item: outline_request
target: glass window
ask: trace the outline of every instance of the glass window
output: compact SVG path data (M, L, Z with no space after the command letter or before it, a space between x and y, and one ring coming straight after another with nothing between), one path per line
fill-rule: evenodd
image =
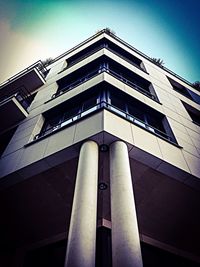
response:
M174 90L178 91L180 93L190 99L199 104L200 104L200 95L197 94L185 87L177 82L173 80L168 77L167 77L171 84Z
M78 119L78 115L76 114L79 114L80 110L80 108L79 107L75 107L73 108L72 108L65 112L63 118L63 122L61 123L61 127L62 127L69 124L70 123Z
M193 92L188 89L193 101L194 101L199 104L200 104L200 95L197 95L197 94Z
M81 116L84 116L88 114L97 109L97 97L95 96L92 97L83 102L82 107L82 111Z
M82 109L84 111L90 109L90 108L95 106L97 103L97 97L95 96L92 97L83 102Z
M162 119L155 116L155 113L154 115L152 114L147 113L146 116L147 123L153 127L163 132L165 132L165 130L162 124Z
M57 129L57 127L58 129L60 125L59 124L61 120L61 117L63 116L59 115L55 117L48 120L45 124L43 128L43 131L45 131L45 133L48 133Z
M194 122L198 124L199 126L200 124L200 114L195 114L194 112L190 111L188 111L189 114L193 121Z
M126 107L125 102L120 96L118 97L117 97L113 95L111 95L111 105L112 105L120 109L121 110L126 111Z
M189 115L192 120L192 121L200 126L200 111L191 106L186 103L182 102Z
M67 118L68 119L76 115L80 112L80 108L78 107L74 107L70 109L65 112L63 118L64 122Z
M114 112L119 114L120 115L124 117L126 116L126 105L124 100L119 96L120 97L114 96L112 93L111 98L111 104L110 109L114 111Z
M122 65L108 57L104 55L80 68L64 77L57 82L59 87L57 92L54 96L58 95L72 89L76 86L84 82L105 70L116 78L127 84L136 90L148 96L155 100L157 100L156 94L153 87L150 82Z
M150 132L154 133L165 138L174 142L176 141L167 120L164 115L158 112L150 107L128 95L120 91L113 86L105 82L94 87L90 90L78 95L64 103L51 110L46 113L46 122L40 135L39 136L45 135L61 127L63 127L95 111L102 106L100 101L107 102L106 107L110 109L114 113L134 123L134 124L144 128Z
M143 111L140 109L135 105L128 104L128 113L133 116L142 121L145 121L144 111Z

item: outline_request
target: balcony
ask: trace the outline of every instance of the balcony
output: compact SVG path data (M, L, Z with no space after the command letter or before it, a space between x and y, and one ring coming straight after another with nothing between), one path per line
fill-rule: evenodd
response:
M74 123L76 123L82 119L100 110L105 109L124 119L145 130L173 144L174 145L178 146L173 134L164 130L161 130L138 118L111 104L110 104L106 101L102 101L97 104L95 104L91 105L86 108L84 108L84 104L82 107L77 108L73 108L73 112L73 116L69 115L72 112L68 112L68 114L68 116L57 116L55 120L55 118L50 119L50 122L52 119L53 123L49 123L47 122L44 126L40 133L35 136L33 142L41 138L48 136L53 133L59 131L64 128L69 126ZM159 123L162 124L162 122ZM78 111L75 110L80 110Z
M113 43L105 38L102 39L94 44L86 48L72 56L67 59L68 66L63 70L62 71L74 65L93 54L100 50L104 48L113 53L119 57L130 63L132 65L145 72L146 72L146 70L141 60L136 57L130 53Z
M35 95L30 95L26 92L24 88L21 88L18 92L14 94L7 97L5 96L0 98L0 114L1 120L0 131L3 131L13 126L21 121L26 118L28 114L27 109L32 101L34 96Z
M38 61L9 79L4 82L0 84L0 98L10 95L12 95L18 92L19 88L23 87L27 89L30 93L32 92L41 86L45 83L45 78L47 71L47 70L41 61Z
M99 74L105 72L122 82L150 98L155 101L159 102L155 92L150 82L141 77L119 64L110 59L103 56L95 61L92 62L70 74L58 81L59 88L57 92L53 96L52 94L52 99L61 95L66 92L87 81Z

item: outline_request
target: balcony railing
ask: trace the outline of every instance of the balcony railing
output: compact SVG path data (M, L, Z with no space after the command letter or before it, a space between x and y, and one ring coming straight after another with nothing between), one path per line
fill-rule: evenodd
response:
M71 90L79 85L80 85L85 82L89 80L97 75L102 72L100 68L96 69L82 77L73 82L59 90L54 94L53 93L52 98L58 97L59 96Z
M81 56L74 60L70 62L66 68L61 71L63 71L71 67L81 61L85 59L86 58L87 58L91 55L92 55L97 52L104 48L106 48L105 44L103 44L95 48Z
M152 99L156 101L158 101L157 97L153 94L135 83L124 77L123 76L123 75L118 73L114 71L111 68L101 67L93 71L80 78L59 90L54 94L52 95L52 99L53 98L57 97L70 90L71 90L77 86L91 79L100 73L106 72L107 73L108 73L119 80L123 82L134 89L144 94Z
M119 80L123 82L134 89L142 93L156 101L158 100L156 96L156 95L153 94L140 86L133 82L128 79L124 78L123 75L119 74L111 69L105 69L106 72L111 74L113 76Z
M3 105L4 104L13 98L16 98L18 101L23 107L23 108L27 110L27 109L31 102L29 96L30 98L30 95L28 91L23 87L21 88L19 88L18 91L12 94L8 95L6 95L0 98L0 105Z
M139 127L144 129L153 134L154 134L159 137L173 143L173 144L177 145L176 140L172 137L166 133L156 128L141 120L126 112L122 110L117 107L110 104L105 101L101 101L101 102L88 108L88 109L79 112L73 116L63 119L60 120L58 124L54 126L42 131L34 137L34 140L47 136L53 132L58 131L66 127L67 127L83 118L97 111L102 109L106 109L119 116L138 126Z
M7 80L0 84L0 88L14 81L23 76L30 71L30 70L35 69L39 72L43 79L46 77L47 70L43 63L41 62L43 61L39 61L35 62L35 63L31 65L27 68L21 71Z
M122 55L115 50L111 48L107 45L105 44L101 44L101 45L84 54L84 55L79 57L73 61L69 63L69 65L60 72L62 72L67 69L71 67L81 61L99 51L104 48L105 48L116 55L123 59L132 65L145 72L147 71L144 68L137 64L132 60L131 60L127 57Z

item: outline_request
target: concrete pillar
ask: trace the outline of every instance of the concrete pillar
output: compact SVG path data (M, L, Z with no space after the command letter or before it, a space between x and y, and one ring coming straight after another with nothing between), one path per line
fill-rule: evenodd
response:
M117 141L112 143L110 147L110 172L111 194L111 209L112 231L112 258L114 267L141 267L143 266L141 254L140 243L137 221L135 205L130 168L127 146L123 141Z
M78 166L72 210L68 238L67 250L66 254L65 267L95 267L95 257L96 235L96 225L97 205L98 171L98 145L93 141L86 141L82 146L80 152Z

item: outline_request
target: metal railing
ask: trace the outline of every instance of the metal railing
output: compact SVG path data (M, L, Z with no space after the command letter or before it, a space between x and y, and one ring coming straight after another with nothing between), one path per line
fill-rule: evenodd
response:
M87 81L95 76L100 73L106 72L110 74L114 77L123 82L129 86L142 93L154 100L157 101L158 101L157 97L153 94L140 86L139 86L133 82L128 79L124 78L123 75L120 74L112 70L111 68L101 67L102 68L97 68L97 69L87 74L79 79L57 91L56 93L52 95L52 99L61 95L72 89L77 86Z
M99 51L104 48L108 50L118 56L126 61L132 65L145 72L147 71L139 65L137 64L133 61L125 56L124 56L117 52L113 49L108 46L109 45L103 44L99 46L86 53L82 56L79 57L73 61L69 63L69 65L60 72L60 73L71 67L81 61L93 54ZM67 58L66 60L68 60Z
M78 79L75 81L66 86L59 90L54 94L53 94L51 98L54 98L59 96L65 93L70 90L71 90L75 87L87 81L92 78L98 74L102 72L100 68L96 69L94 71L90 72L79 79Z
M73 116L66 118L61 118L58 124L55 125L47 129L42 131L34 137L34 141L42 137L44 137L50 134L55 131L65 128L70 125L76 121L76 122L82 118L95 112L102 109L106 109L119 116L138 126L139 127L144 129L151 133L156 135L162 138L175 144L176 144L176 140L172 137L170 136L166 133L154 127L149 124L122 110L117 107L112 105L105 101L101 101L101 102L88 108L88 109L79 112Z
M8 95L4 95L4 96L0 98L0 105L2 105L7 102L14 97L15 98L16 98L21 105L22 105L26 110L29 105L30 105L31 101L29 100L30 94L26 89L25 87L21 87L17 90L15 90Z
M86 53L83 55L72 61L71 61L67 67L60 72L62 72L67 69L71 67L81 61L93 54L99 51L104 48L106 48L105 44L103 44L99 46ZM68 60L67 58L66 61Z
M157 99L156 95L153 94L140 86L139 86L135 83L131 81L130 80L123 77L123 75L119 74L116 72L109 68L109 69L104 70L109 73L113 76L119 80L123 82L129 86L140 92L141 92L147 96L153 99L153 100L157 100Z

